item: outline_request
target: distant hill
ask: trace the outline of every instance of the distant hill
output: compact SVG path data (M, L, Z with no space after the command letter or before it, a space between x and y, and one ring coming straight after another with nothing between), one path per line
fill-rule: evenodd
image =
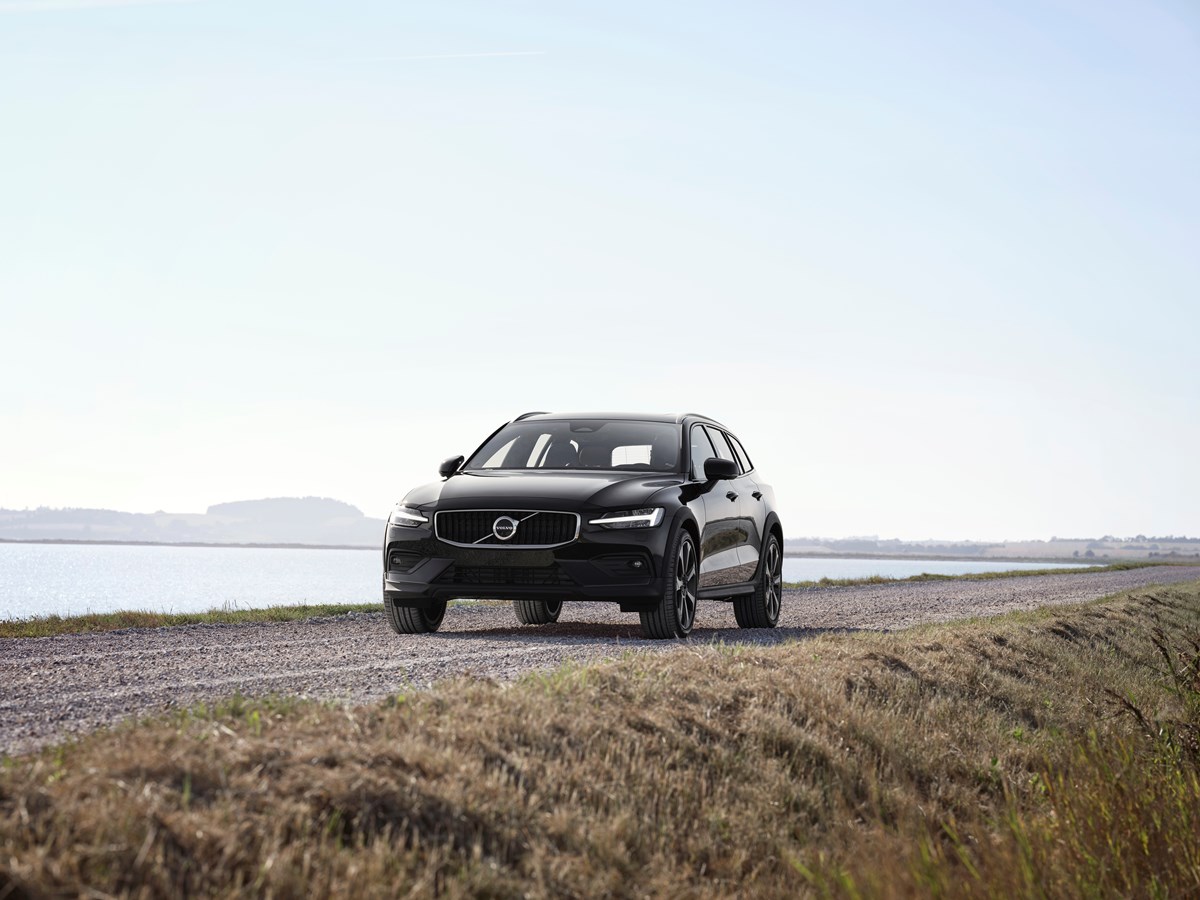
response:
M213 505L204 513L134 513L97 509L56 509L14 510L0 509L0 540L64 540L178 543L291 544L379 547L385 524L383 519L369 518L353 505L327 498L305 497L238 501Z
M303 498L277 498L235 501L209 506L205 515L263 520L274 520L299 518L311 520L325 520L343 517L363 517L363 513L355 507L345 502L326 498L307 497Z

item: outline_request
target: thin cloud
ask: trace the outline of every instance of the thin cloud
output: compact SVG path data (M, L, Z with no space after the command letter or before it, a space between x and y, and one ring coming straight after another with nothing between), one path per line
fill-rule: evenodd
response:
M548 51L500 51L491 52L443 54L375 57L361 57L332 61L377 62L385 62L473 58L535 56L546 55Z
M0 13L35 12L48 11L79 10L120 7L157 5L171 5L196 2L199 0L3 0L0 4Z

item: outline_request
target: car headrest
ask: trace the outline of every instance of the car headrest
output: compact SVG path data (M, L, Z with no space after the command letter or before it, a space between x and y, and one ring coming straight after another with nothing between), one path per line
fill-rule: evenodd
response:
M579 454L579 463L581 467L596 468L605 468L612 465L612 452L609 448L598 445L589 445L581 448Z
M572 467L578 465L578 453L574 446L566 441L558 441L550 444L543 462L543 467L556 468Z
M650 463L652 468L660 470L674 470L678 464L679 452L679 447L676 442L654 443L651 448Z

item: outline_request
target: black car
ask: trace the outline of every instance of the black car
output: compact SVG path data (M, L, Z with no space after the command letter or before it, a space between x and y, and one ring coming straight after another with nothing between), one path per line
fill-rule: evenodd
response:
M383 600L393 630L406 634L436 631L442 624L448 600L458 598L512 599L521 624L547 624L558 620L564 600L616 601L624 612L639 612L644 635L653 638L686 637L694 626L698 599L732 601L739 627L775 627L780 613L783 537L772 488L761 481L742 443L721 424L700 415L558 414L527 413L497 429L471 456L450 458L438 469L443 480L412 489L391 513L385 534Z

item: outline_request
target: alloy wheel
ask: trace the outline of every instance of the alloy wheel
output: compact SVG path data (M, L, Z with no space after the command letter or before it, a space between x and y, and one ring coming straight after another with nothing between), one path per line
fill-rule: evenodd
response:
M693 626L696 612L698 573L695 548L691 538L686 536L680 541L675 568L675 604L680 628L686 634Z
M782 576L782 555L777 542L773 540L769 543L765 563L765 576L766 580L764 601L765 610L770 621L774 622L778 620L781 608Z

